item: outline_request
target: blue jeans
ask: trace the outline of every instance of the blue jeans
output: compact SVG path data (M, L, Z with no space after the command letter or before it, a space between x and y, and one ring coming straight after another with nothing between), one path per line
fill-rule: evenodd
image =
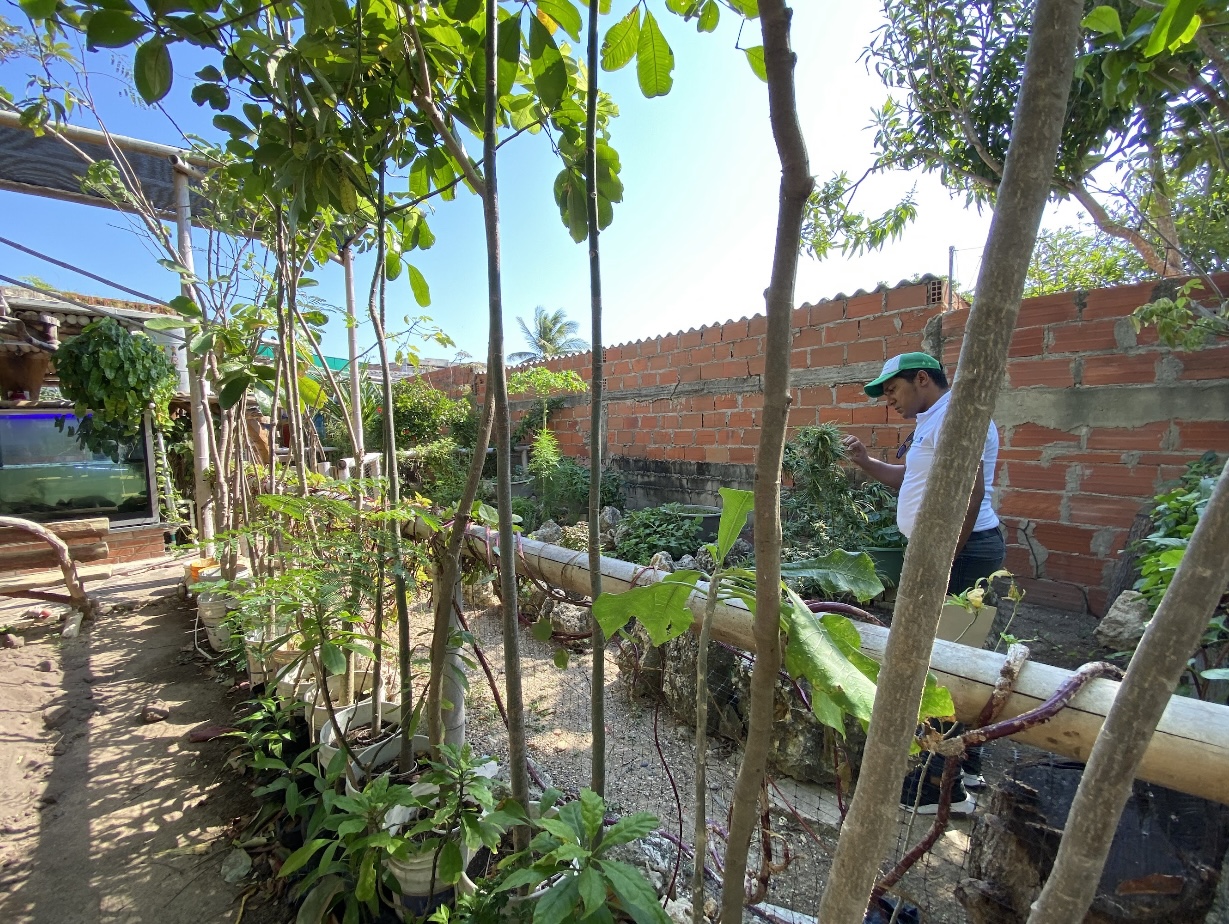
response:
M986 577L1002 568L1005 558L1005 541L1001 526L991 529L972 532L962 549L960 549L953 562L947 589L949 594L959 593L974 586L978 579Z

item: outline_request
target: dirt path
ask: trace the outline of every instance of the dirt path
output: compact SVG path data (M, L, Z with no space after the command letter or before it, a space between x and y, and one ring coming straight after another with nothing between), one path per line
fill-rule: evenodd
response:
M168 924L235 921L248 881L230 886L219 873L239 819L249 818L256 807L245 784L224 766L229 745L225 739L199 744L189 743L187 731L204 722L228 723L240 697L228 692L233 676L216 670L190 649L193 609L179 599L178 584L183 568L168 562L114 577L100 593L105 611L74 640L60 640L57 624L17 633L18 647L0 650L0 904L0 920L8 924ZM287 908L265 902L259 892L245 904L244 924L270 924L290 918ZM146 706L158 700L170 708L166 720L146 723L141 716ZM0 626L11 623L27 606L0 609Z

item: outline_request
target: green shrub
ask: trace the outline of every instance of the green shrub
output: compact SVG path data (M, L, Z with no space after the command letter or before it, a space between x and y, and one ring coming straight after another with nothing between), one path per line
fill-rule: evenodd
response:
M393 422L398 450L436 441L456 424L465 425L472 405L465 399L452 399L419 377L398 380L393 385ZM379 420L383 412L382 406L377 413L377 430L383 426Z
M1221 474L1222 466L1214 451L1189 464L1177 486L1156 496L1151 515L1153 531L1134 545L1140 556L1138 565L1141 576L1134 586L1145 598L1153 612L1157 608L1186 552L1191 537ZM1229 698L1224 682L1229 679L1229 591L1221 599L1180 682L1179 692L1223 703Z
M173 364L164 351L142 332L131 333L109 317L86 324L80 334L65 341L53 356L62 396L73 402L77 420L76 435L81 445L93 452L106 454L118 461L121 448L139 436L147 408L152 403L155 426L164 431L170 428L169 402L174 393L176 379ZM63 426L64 418L59 418L56 426Z
M627 513L619 524L615 554L618 559L644 565L659 551L666 551L675 559L694 553L699 546L700 519L684 514L682 505L675 503Z
M524 497L512 497L512 513L522 519L520 525L524 533L529 533L535 531L543 521L540 508L532 498Z

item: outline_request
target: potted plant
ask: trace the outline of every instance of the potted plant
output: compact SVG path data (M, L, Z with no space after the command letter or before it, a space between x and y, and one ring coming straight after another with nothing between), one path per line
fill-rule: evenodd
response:
M474 757L468 744L458 747L445 744L439 747L439 759L427 762L428 770L410 787L411 799L401 804L411 809L411 816L403 824L391 826L392 833L399 835L400 842L385 860L386 867L398 884L403 912L422 915L432 909L460 881L472 851L484 847L495 849L504 833L511 825L526 822L524 812L511 801L497 808L492 790L492 780L496 767L490 757Z
M555 806L562 794L557 789L545 792L531 824L537 831L527 851L513 855L500 865L506 872L495 891L508 891L529 887L528 896L509 898L510 903L534 902L534 924L558 924L565 921L587 920L597 922L633 921L637 924L670 924L656 892L638 868L612 857L613 848L638 840L658 828L658 818L643 811L626 816L603 831L607 805L599 795L587 789L581 792L579 800Z
M897 495L885 486L877 482L867 482L858 489L856 502L865 519L858 546L873 559L877 574L887 587L895 587L899 582L902 569L906 539L896 526Z

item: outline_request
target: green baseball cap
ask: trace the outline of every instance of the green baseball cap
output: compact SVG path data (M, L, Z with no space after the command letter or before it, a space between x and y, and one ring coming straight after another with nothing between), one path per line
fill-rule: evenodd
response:
M884 383L901 372L920 369L935 370L941 370L942 366L935 358L925 352L910 352L895 356L887 360L879 376L865 385L864 390L868 396L877 398L882 396Z

